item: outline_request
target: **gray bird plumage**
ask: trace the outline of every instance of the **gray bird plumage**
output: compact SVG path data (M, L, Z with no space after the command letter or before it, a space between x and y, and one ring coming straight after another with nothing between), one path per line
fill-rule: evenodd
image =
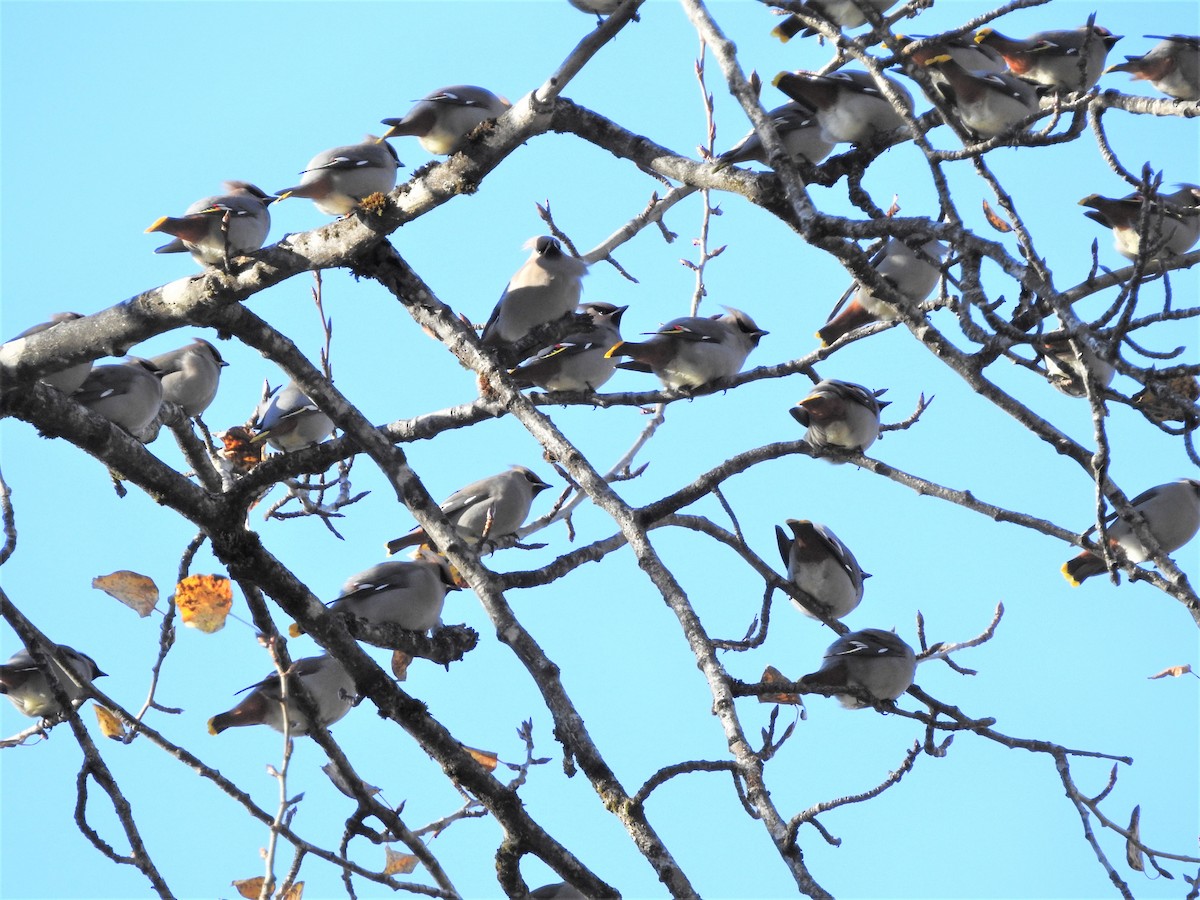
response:
M217 348L207 341L197 338L187 346L153 357L149 360L162 374L163 399L180 405L189 417L199 416L206 410L216 396L221 369L228 365L222 358Z
M435 557L431 559L383 562L351 576L343 586L341 595L329 604L330 611L343 611L372 624L393 624L404 629L425 632L439 624L447 589L458 589L443 558Z
M613 14L620 5L623 0L568 0L571 6L584 12L601 16L607 16Z
M1140 228L1143 204L1150 203L1146 232L1149 244L1146 254L1148 261L1179 255L1187 252L1200 238L1200 185L1185 184L1172 194L1160 194L1148 201L1139 191L1121 198L1108 198L1093 193L1078 203L1091 209L1085 216L1112 230L1115 248L1122 256L1135 261L1141 250Z
M628 307L602 302L582 304L577 310L592 317L592 326L586 330L571 333L555 344L542 350L509 372L520 387L536 386L548 391L596 391L610 379L616 368L616 361L607 355L607 351L622 339L619 328L620 318Z
M298 736L309 734L312 725L295 693L296 678L303 684L315 706L317 724L322 728L327 728L345 716L357 699L354 681L339 661L327 654L294 661L287 674L289 688L286 709L291 735ZM210 734L216 735L230 728L264 724L281 733L285 728L283 693L279 673L273 672L257 684L247 689L248 695L233 708L210 718L208 725Z
M158 414L163 398L163 387L156 367L148 360L130 357L124 364L94 366L88 376L72 396L75 400L124 430L136 435L153 422Z
M524 246L533 252L510 280L482 331L481 340L486 346L504 346L519 342L539 326L560 319L574 310L579 303L582 289L582 279L587 273L587 262L564 253L561 243L552 236L541 236L530 239Z
M687 391L738 374L751 351L768 332L761 330L748 315L732 307L725 307L726 314L707 317L684 317L667 322L645 342L619 342L608 351L609 356L629 357L632 361L620 364L621 368L653 372L667 389Z
M461 148L467 136L484 121L497 118L512 106L508 100L482 87L471 85L452 85L435 90L416 103L403 117L383 119L381 123L390 126L383 136L386 140L398 136L416 136L424 150L435 155L451 155Z
M854 28L866 23L866 19L858 2L854 0L804 0L802 7L804 11L828 20L838 28ZM814 29L807 26L796 15L788 15L770 33L785 43L798 34L805 36L816 33ZM863 0L862 5L874 8L876 12L881 14L895 4L899 0Z
M462 540L477 544L486 537L492 539L512 534L524 523L536 495L550 486L529 469L522 466L515 466L508 470L476 481L456 491L440 504L440 508L454 526ZM388 542L386 546L389 554L394 554L407 547L430 542L424 530L419 526L405 536Z
M774 85L794 101L813 110L826 140L833 143L863 143L880 134L904 127L904 119L884 94L873 77L865 71L844 70L825 75L803 70L792 72L780 72L773 81ZM914 104L910 92L893 78L882 76L898 97L901 105L911 114Z
M275 389L259 407L255 414L259 422L256 440L265 440L273 447L284 452L290 452L308 447L323 440L331 434L335 424L294 382L290 381L286 385Z
M86 361L64 369L44 375L40 381L53 387L65 394L71 394L80 387L92 369L93 361ZM25 330L6 343L11 343L48 330L61 323L81 318L81 314L70 312L62 312L52 315L49 321L35 325Z
M268 205L276 199L249 182L229 181L224 183L227 193L203 198L190 205L182 217L161 217L146 229L146 233L161 232L175 236L175 240L156 249L156 253L190 252L196 262L203 266L221 267L231 258L258 250L263 246L270 228Z
M533 900L588 900L584 894L566 882L560 882L541 886L530 891L529 896ZM575 0L569 0L576 6L581 5Z
M1171 553L1188 543L1200 528L1200 479L1184 478L1176 481L1154 487L1135 497L1130 504L1143 516L1150 531L1164 553ZM1149 559L1149 554L1128 523L1114 514L1106 528L1108 542L1111 547L1119 546L1131 563L1141 563ZM1087 550L1062 565L1062 573L1073 586L1077 586L1087 578L1107 571L1101 555ZM1094 526L1084 533L1085 537L1095 532Z
M1074 397L1083 397L1087 394L1085 380L1089 371L1098 389L1102 390L1110 385L1115 373L1113 364L1102 358L1083 340L1076 341L1079 352L1078 356L1070 340L1062 333L1046 335L1040 344L1034 345L1046 368L1047 378L1051 385L1064 394Z
M1024 39L1014 39L989 28L979 29L975 38L977 43L993 48L1004 58L1011 72L1021 78L1060 91L1086 91L1095 85L1103 71L1107 54L1121 37L1100 26L1085 25L1075 29L1038 32Z
M873 392L860 385L838 380L824 380L813 387L809 394L790 410L792 417L807 429L804 439L818 456L830 451L864 451L872 445L878 436L880 428L880 410L889 403L878 399L883 390Z
M1031 83L1006 72L971 72L955 61L949 53L936 54L930 48L912 53L913 60L929 69L934 88L964 129L985 140L1005 133L1018 123L1028 120L1040 111L1038 91Z
M815 164L825 160L835 145L824 136L815 113L804 105L792 101L767 112L790 158ZM765 165L769 164L765 148L756 131L752 129L733 147L716 157L715 161L719 166L734 165L755 161Z
M1158 90L1177 100L1187 101L1200 99L1200 37L1184 35L1166 35L1147 53L1141 56L1126 56L1126 62L1108 67L1105 72L1129 72L1135 80L1147 80Z
M869 575L863 572L852 552L833 532L824 525L806 520L787 519L785 523L791 535L780 526L776 526L776 538L781 557L787 568L787 578L815 603L825 608L831 617L841 619L857 608L863 597L865 580ZM792 604L805 615L814 618L813 612L792 598Z
M798 682L802 687L814 690L834 689L834 695L845 709L859 709L870 705L869 700L859 696L860 691L879 702L895 700L911 686L915 677L916 661L913 649L892 632L872 628L848 633L840 637L826 650L822 665L816 672L803 676ZM838 688L850 689L844 693L836 692Z
M56 700L45 673L37 666L28 650L23 648L16 653L5 663L0 665L0 690L21 714L33 718L53 719L66 712ZM54 645L58 655L66 665L66 668L51 656L48 663L67 697L75 704L82 698L93 679L104 675L92 658L66 645Z
M364 198L376 193L388 193L396 186L397 170L401 164L393 148L381 139L368 134L364 143L335 147L314 156L303 171L300 183L279 192L279 200L294 197L311 199L320 211L328 215L344 216L356 209Z

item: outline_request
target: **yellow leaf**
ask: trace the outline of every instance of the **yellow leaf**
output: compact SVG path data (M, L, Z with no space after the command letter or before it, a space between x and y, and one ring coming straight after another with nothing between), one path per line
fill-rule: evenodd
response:
M213 633L222 629L232 605L232 589L230 580L224 576L212 575L190 575L176 585L175 601L185 625L196 628L206 633Z
M763 703L769 703L795 705L804 705L800 695L793 693L785 693L781 692L774 694L759 694L759 701ZM760 681L764 684L791 683L785 678L779 670L772 666L767 666Z
M415 869L419 860L413 855L394 851L389 847L385 847L386 861L384 872L385 875L404 874L411 874Z
M498 756L495 752L474 749L463 744L463 749L478 763L482 766L489 772L493 771L497 768Z
M1183 664L1169 667L1151 676L1148 676L1149 680L1158 679L1169 676L1172 677L1179 677L1192 672L1190 664Z
M263 884L265 880L263 876L257 876L252 878L235 881L231 883L240 895L247 900L257 900L261 893Z
M394 675L398 681L406 681L407 670L414 658L412 655L400 650L394 650L392 655L391 666Z
M115 713L97 703L93 703L94 709L102 733L106 737L121 741L126 735L126 730L122 721Z
M283 894L282 900L301 900L303 894L304 882L300 881L292 884Z
M142 617L147 617L159 600L159 591L153 580L146 576L127 570L119 570L108 575L95 577L92 582L92 587L103 591L133 609Z

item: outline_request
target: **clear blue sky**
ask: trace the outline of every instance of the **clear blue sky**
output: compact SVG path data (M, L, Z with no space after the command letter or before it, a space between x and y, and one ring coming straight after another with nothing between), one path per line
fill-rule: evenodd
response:
M594 22L564 2L228 3L0 3L3 97L1 338L66 309L89 314L196 270L187 255L157 256L146 226L237 178L280 190L320 149L356 141L436 86L477 82L515 99L541 84ZM792 516L827 522L874 575L849 626L893 628L912 643L919 609L932 640L964 640L983 629L999 601L1009 610L995 641L958 659L980 674L964 678L938 662L917 671L924 689L1013 735L1131 756L1105 809L1120 821L1140 802L1146 841L1167 852L1194 852L1199 797L1197 681L1145 679L1168 665L1197 661L1197 629L1179 604L1144 585L1069 587L1057 570L1074 551L1056 541L926 498L854 468L794 457L761 466L725 485L752 548L775 562L773 526ZM809 868L838 897L1096 897L1112 892L1048 759L960 735L945 760L922 757L904 782L876 801L822 818L844 844L831 849L808 828L800 833ZM142 620L90 587L91 578L120 568L141 571L168 588L193 529L136 491L118 501L102 464L17 422L0 422L3 474L13 489L20 546L0 575L7 595L51 637L92 654L109 676L101 686L128 707L140 707L157 647L159 617ZM670 614L625 550L550 587L509 596L522 621L557 664L599 747L631 793L664 764L725 754L709 693ZM587 250L639 212L659 185L603 150L551 133L518 150L471 196L454 201L392 235L394 245L453 308L482 323L533 235L545 232L533 204L549 200L559 225ZM917 428L884 436L871 454L903 469L1081 531L1092 518L1092 486L1083 472L978 400L900 328L851 346L820 367L821 375L889 389L888 422L908 416L922 393L937 397ZM539 755L552 756L521 792L531 814L627 897L663 897L660 885L581 775L568 780L534 685L499 643L471 593L450 597L444 619L479 629L481 647L449 671L418 660L404 685L465 743L519 759L515 727L532 715ZM11 898L147 897L145 879L95 853L71 822L79 754L64 727L47 744L0 753L0 895ZM261 874L266 830L147 741L102 749L134 808L153 857L180 897L231 896L230 880ZM729 247L708 269L706 310L739 306L769 332L749 364L778 364L813 350L813 333L848 282L845 272L765 214L736 197L722 197L710 242ZM475 381L379 287L333 271L324 278L337 384L373 421L385 422L473 399ZM706 129L692 64L699 41L675 2L653 2L564 92L567 97L693 157ZM182 628L159 697L187 713L152 722L272 807L281 741L265 728L208 736L203 723L271 667L249 627L234 620L213 637ZM647 807L652 822L705 897L791 897L796 889L759 824L744 817L724 775L694 775L658 790ZM1094 238L1103 264L1121 266L1107 232L1082 216L1080 197L1128 193L1086 134L1071 146L998 151L987 158L1027 219L1061 289L1086 277ZM678 488L735 452L800 435L786 411L809 386L799 375L670 406L666 424L641 456L648 473L619 492L636 505ZM914 722L811 699L807 722L767 769L773 800L785 814L878 784L923 732ZM345 577L380 560L383 543L413 523L365 461L354 469L354 487L373 491L339 523L341 543L314 521L251 523L318 596L332 599ZM686 313L695 279L677 260L693 259L701 205L693 197L668 214L674 245L647 229L617 254L638 285L598 264L586 280L584 297L628 305L627 336ZM363 775L417 827L454 810L460 798L407 736L361 706L332 729ZM760 604L763 583L729 553L682 531L653 535L714 637L740 638ZM516 462L554 475L517 422L502 419L405 449L435 498ZM996 27L1012 34L1079 25L1099 5L1099 23L1124 36L1109 61L1149 49L1151 34L1200 32L1195 3L1055 3L1011 15ZM1171 182L1200 180L1197 122L1109 113L1104 120L1127 167L1150 161ZM1179 444L1117 405L1108 419L1115 480L1129 493L1195 473ZM775 20L756 2L712 2L712 12L765 83L780 69L819 67L829 51L808 40L781 45L767 34ZM815 668L832 634L779 604L764 648L722 658L733 676L754 681L768 663L794 678ZM498 896L492 854L500 834L491 819L455 824L431 846L465 896ZM327 783L316 747L299 740L290 791L306 794L294 826L313 841L335 846L352 805ZM602 469L619 457L645 423L635 408L551 410L554 420ZM896 193L904 215L936 215L934 192L915 148L896 146L870 168L865 185L883 207ZM221 343L230 365L206 421L215 429L245 421L276 368L255 353ZM253 298L249 305L317 358L320 326L302 275ZM1061 396L1026 371L998 362L988 374L1086 445L1092 431L1086 403ZM710 60L720 150L744 134L746 121ZM943 0L904 29L929 34L959 25L989 4ZM330 221L305 200L273 205L271 241ZM533 568L570 547L561 524L542 534L547 550L493 557L497 569ZM984 191L963 163L952 174L968 223L996 241L978 209ZM338 874L310 859L303 870L309 898L341 895ZM1153 334L1155 350L1187 344L1186 362L1197 362L1195 320ZM134 352L153 356L209 333L193 328L150 340ZM614 531L602 514L584 507L574 521L582 542ZM1139 896L1181 896L1181 883L1128 874ZM1099 794L1110 763L1075 763L1081 788ZM820 209L849 213L843 184L812 192ZM414 140L398 140L403 177L430 160ZM1175 307L1197 305L1195 274L1172 277ZM92 820L119 849L125 844L96 791ZM559 879L530 858L522 870L530 886ZM767 722L768 705L740 710L751 735ZM1200 574L1195 543L1175 557L1194 581ZM647 378L622 372L611 390L648 388ZM1151 90L1116 74L1101 85L1139 94ZM28 724L3 703L0 734ZM180 455L164 436L152 450L179 467ZM1111 291L1081 305L1086 318L1111 303ZM291 644L294 657L319 652L307 637ZM360 862L381 866L381 851L361 846ZM995 278L990 290L1014 300L1014 286ZM693 510L728 523L713 501ZM1105 840L1111 860L1123 867L1120 843ZM5 627L0 654L18 648ZM220 570L203 555L195 571ZM767 86L768 107L785 99Z

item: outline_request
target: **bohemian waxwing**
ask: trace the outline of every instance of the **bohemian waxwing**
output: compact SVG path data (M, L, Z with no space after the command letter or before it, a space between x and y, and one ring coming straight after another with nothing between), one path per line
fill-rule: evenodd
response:
M536 494L550 487L527 467L515 466L506 471L480 479L451 494L440 506L463 540L476 544L486 539L494 539L513 534L524 523ZM417 526L408 535L388 542L386 546L389 556L405 548L424 543L431 543L423 528Z
M977 75L1007 72L1007 65L999 53L992 48L975 42L973 33L948 36L939 35L932 38L924 35L896 35L896 44L901 54L916 59L919 54L927 59L942 55L947 55L962 68ZM919 42L924 42L920 49L909 50Z
M623 0L568 0L569 4L583 12L600 16L607 16L613 14L620 5Z
M1200 37L1181 35L1160 36L1152 35L1163 39L1143 56L1126 56L1126 62L1108 67L1105 72L1129 72L1135 80L1147 80L1159 91L1175 99L1187 101L1200 99Z
M1160 194L1151 200L1147 224L1150 251L1146 254L1148 262L1185 253L1200 239L1200 186L1185 184L1173 194ZM1144 198L1139 191L1122 198L1106 198L1094 193L1078 202L1092 210L1084 215L1112 230L1115 249L1123 256L1131 260L1137 260L1141 246L1139 231Z
M1108 387L1114 377L1115 369L1110 362L1102 358L1083 340L1077 340L1078 353L1064 333L1048 334L1034 347L1045 365L1048 380L1053 387L1070 397L1085 397L1087 393L1085 380L1089 371L1096 386L1102 390Z
M1095 85L1103 71L1107 54L1121 37L1100 26L1085 25L1075 29L1039 32L1024 39L1012 39L988 27L977 32L975 39L977 43L993 48L1004 58L1010 71L1023 79L1061 91L1086 91Z
M538 326L555 321L572 312L579 303L582 289L582 279L587 273L587 262L564 253L561 243L552 236L542 236L529 239L524 246L533 252L512 277L482 331L481 340L487 346L511 345L524 339Z
M540 886L529 893L530 900L587 900L586 895L566 882L560 882ZM573 5L580 6L578 0L569 0Z
M261 249L270 229L269 204L276 199L252 184L241 181L226 181L223 185L228 193L203 198L190 205L182 217L161 217L146 229L146 233L161 232L175 236L175 240L156 249L156 253L190 252L194 260L202 266L224 267L230 259Z
M343 586L341 595L328 605L330 612L344 611L373 625L392 624L404 629L425 632L439 624L447 589L458 589L445 560L434 553L417 560L383 562L350 577ZM290 629L293 638L304 632L297 624Z
M796 102L813 110L826 140L833 143L863 143L880 134L903 127L904 120L870 74L864 71L839 71L826 75L800 70L778 73L773 82L776 87ZM911 114L913 107L912 95L898 82L887 76L883 76L897 94L902 105Z
M552 346L547 347L509 372L521 388L535 385L547 391L596 391L610 379L616 368L616 361L606 355L608 350L621 340L618 322L628 307L602 302L582 304L577 310L592 317L592 326L588 330L571 333Z
M864 0L861 4L853 0L804 0L802 7L805 12L826 19L838 28L853 28L866 23L866 19L860 6L873 7L877 13L881 14L895 4L898 0ZM770 33L785 43L798 34L806 36L816 33L812 28L808 27L795 15L788 15Z
M823 607L832 618L841 619L855 609L861 601L864 593L864 581L869 575L863 572L851 551L824 525L806 520L787 519L785 523L791 534L790 538L783 527L776 526L775 530L780 553L787 570L787 578L819 607ZM816 619L814 613L793 598L791 603L805 615Z
M804 439L816 455L825 455L827 451L864 451L872 445L878 436L880 428L880 410L890 402L877 399L883 390L873 392L860 385L838 380L823 380L812 388L809 394L790 410L792 417L807 429Z
M363 143L332 148L314 156L301 174L302 178L298 185L278 192L278 200L294 197L311 199L319 210L327 215L344 216L356 209L364 198L376 193L388 193L396 186L397 170L401 164L393 148L381 139L368 134Z
M726 314L707 317L684 317L666 323L646 342L619 342L608 351L607 356L631 357L632 362L620 363L621 368L654 373L667 389L687 391L738 374L748 355L768 332L760 329L750 317L742 311L726 306Z
M1008 73L972 73L960 65L947 53L936 54L928 50L918 50L911 55L914 61L930 70L934 88L962 126L982 141L1002 134L1018 123L1029 119L1041 111L1037 89L1028 82Z
M895 700L911 686L915 677L916 663L914 650L893 632L871 628L848 633L840 637L826 650L822 665L816 672L803 676L798 683L803 687L819 692L829 689L846 688L852 692L833 694L846 709L860 709L872 704L859 693L864 693L877 702Z
M5 694L18 711L27 717L48 719L57 718L65 712L55 698L45 674L36 664L28 650L23 648L16 653L5 663L0 665L0 693ZM58 682L73 705L84 696L93 679L105 675L92 658L65 645L54 645L57 654L70 670L70 674L54 657L49 657L49 663Z
M218 387L221 368L229 365L222 358L217 348L207 341L197 338L187 346L150 358L150 362L162 373L163 399L180 405L188 416L193 418L202 414L215 398Z
M92 368L93 363L89 360L62 370L44 375L40 381L53 387L65 394L71 394L80 387ZM11 343L50 329L63 322L75 320L84 317L80 314L71 312L63 312L52 315L49 321L31 327L17 335L7 343Z
M935 240L924 243L918 253L900 239L891 237L872 261L873 266L881 277L890 283L903 298L915 306L925 300L936 286L941 275L941 261L949 251L944 244ZM847 299L835 306L825 324L816 332L824 347L831 344L853 329L874 321L897 319L897 309L865 285L859 285Z
M297 680L303 685L314 705L319 726L325 729L344 717L357 699L354 681L339 661L327 654L294 661L288 671L286 710L292 737L310 733L310 721L295 693ZM209 734L217 735L230 728L264 724L279 732L284 730L284 702L279 672L273 672L260 682L247 689L248 695L233 708L210 718L208 725Z
M292 380L285 385L272 391L260 405L255 415L258 420L258 432L255 437L256 441L266 440L272 447L284 452L290 452L308 447L322 441L331 434L335 424Z
M1151 533L1157 541L1163 553L1170 553L1185 545L1200 529L1200 479L1184 478L1154 487L1134 498L1130 503L1145 519ZM1108 518L1107 539L1110 547L1120 546L1131 563L1145 562L1151 556L1127 522L1113 514ZM1079 586L1086 578L1105 572L1106 568L1102 556L1091 551L1084 551L1063 565L1061 572L1073 586ZM1085 532L1084 536L1094 533L1096 529L1092 527Z
M795 160L801 160L815 164L825 159L833 149L833 143L827 140L822 132L815 113L805 106L793 101L771 110L767 114L779 135L789 156ZM752 129L735 146L716 157L714 163L720 167L754 161L767 165L768 161L766 151L756 131Z
M481 87L472 85L453 85L438 89L422 98L401 118L384 119L381 123L390 126L383 136L386 139L399 136L416 136L425 151L437 155L451 155L463 145L467 136L482 122L497 118L512 106L508 100Z
M158 370L149 360L131 357L123 364L94 366L88 376L72 396L75 400L124 430L136 434L152 423L158 414L163 398L163 389Z

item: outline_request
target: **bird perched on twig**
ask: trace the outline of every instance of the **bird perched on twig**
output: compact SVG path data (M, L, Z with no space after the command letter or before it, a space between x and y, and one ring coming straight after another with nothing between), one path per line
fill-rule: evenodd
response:
M1157 194L1148 198L1139 191L1118 199L1093 194L1080 200L1079 204L1092 209L1084 215L1112 230L1115 249L1126 258L1136 261L1142 249L1141 229L1144 205L1148 205L1146 228L1148 247L1144 255L1150 261L1186 253L1200 238L1200 186L1185 183L1173 194Z
M28 649L22 648L5 663L0 665L0 693L5 695L19 712L31 718L56 719L66 712L56 699L45 673L34 661ZM65 645L53 645L47 649L56 652L58 659L52 654L47 654L50 667L57 681L74 706L86 695L92 680L105 675L91 657Z
M521 388L536 386L548 391L596 391L612 377L617 365L615 360L607 356L607 351L621 340L619 322L627 307L603 302L593 302L580 305L577 311L591 316L592 326L586 330L571 333L510 370L510 374Z
M217 348L207 341L197 338L190 345L149 358L149 362L159 370L163 389L163 399L180 405L187 416L194 418L202 414L212 402L217 392L221 368L227 366Z
M80 386L87 377L93 366L93 362L89 360L42 376L40 381L53 387L65 394L71 394ZM52 315L49 321L32 326L5 343L9 344L48 330L61 323L83 318L81 314L70 312L63 312Z
M807 428L804 438L816 455L827 455L827 451L864 451L874 443L880 431L880 410L890 404L877 398L887 389L872 392L861 385L837 380L823 380L813 387L810 393L788 412L796 421Z
M783 561L787 568L787 577L809 598L827 610L830 617L840 620L860 605L864 592L864 580L870 576L862 570L850 549L827 526L807 520L787 519L785 524L791 532L791 537L780 525L775 528L778 548ZM815 618L813 612L793 598L792 603L804 615Z
M1173 552L1187 543L1200 529L1200 479L1184 478L1176 481L1154 487L1135 497L1129 504L1144 517L1147 526L1164 554ZM1114 513L1108 517L1106 526L1107 542L1110 548L1120 547L1131 563L1140 563L1150 559L1150 554L1127 521ZM1062 573L1073 586L1079 586L1086 578L1106 572L1105 560L1098 552L1086 550L1062 565ZM1094 525L1084 533L1084 538L1097 531Z
M161 232L175 236L175 240L155 249L156 253L190 252L194 260L202 266L223 267L233 258L258 250L263 246L270 228L269 204L276 199L251 183L240 181L226 181L223 185L228 193L203 198L190 205L182 217L162 216L146 229L146 233Z
M862 6L873 7L877 13L881 14L895 4L898 0L863 0L862 4L852 0L804 0L802 7L804 11L828 21L838 28L853 28L866 23L867 19L862 11ZM798 34L805 37L817 32L795 15L788 15L770 33L785 43Z
M1041 112L1037 89L1027 81L1007 73L971 72L956 62L950 54L919 50L912 53L913 61L929 69L935 90L963 127L982 140L999 135Z
M315 708L317 726L326 728L344 717L357 699L354 681L339 661L327 654L294 661L287 671L287 697L285 701L279 672L273 672L261 681L247 689L248 695L233 708L210 718L208 725L209 734L217 735L230 728L264 724L280 733L284 730L285 712L292 736L308 735L314 726L297 695L297 681L304 686Z
M826 158L835 145L825 137L814 112L802 104L792 101L767 112L790 158L816 164ZM756 131L752 129L736 145L715 158L714 163L719 167L755 161L765 165L769 164L765 148Z
M336 147L323 151L312 158L304 170L299 184L278 192L279 202L290 197L310 198L319 210L327 215L344 216L355 210L365 198L376 193L386 194L396 186L397 170L401 164L393 148L380 138L368 134L363 143Z
M72 396L78 402L126 431L136 435L152 423L157 416L163 399L163 389L158 368L148 360L131 357L123 364L94 366L87 377Z
M383 119L381 123L390 126L382 138L387 139L400 136L416 136L424 150L435 155L451 155L462 147L467 136L484 121L497 118L511 107L510 101L476 85L452 85L435 90L417 102L403 117Z
M1149 52L1141 56L1126 56L1126 62L1109 66L1104 72L1128 72L1137 80L1148 80L1157 90L1175 99L1186 101L1200 99L1200 37L1183 35L1152 36L1162 38Z
M822 665L816 672L803 676L798 682L801 687L816 691L831 690L844 708L859 709L871 705L870 701L882 702L895 700L911 686L915 677L916 663L914 650L893 632L870 628L845 634L837 639L825 652Z
M1062 393L1072 397L1083 397L1087 396L1086 379L1089 373L1097 388L1104 390L1111 382L1115 373L1114 365L1099 356L1083 339L1077 339L1074 343L1078 348L1078 352L1064 333L1058 333L1045 336L1034 348L1044 362L1049 383Z
M1014 75L1059 91L1086 91L1095 85L1103 71L1107 54L1121 37L1100 26L1089 24L1075 29L1038 32L1024 39L1010 38L989 27L981 29L976 33L975 42L994 48L1003 58Z
M573 311L579 303L582 290L582 279L587 273L587 263L564 252L561 243L553 236L539 236L526 241L525 247L532 250L531 255L510 279L482 331L481 340L484 345L493 347L511 345L523 340L537 327L560 319Z
M904 118L871 75L864 71L839 71L826 75L799 70L794 72L780 72L773 81L775 86L794 101L813 110L826 140L833 143L863 143L882 133L889 132L904 126ZM913 107L912 94L898 82L888 76L881 76L897 96L899 106L911 115Z
M285 453L305 448L324 440L334 430L334 422L291 380L285 385L274 389L260 405L254 417L258 422L258 432L254 438L255 442L265 440L273 447Z
M454 526L462 539L473 544L513 534L522 525L529 513L534 496L551 486L527 467L514 466L508 470L480 479L456 491L440 504L440 508ZM422 527L417 526L408 535L388 542L386 547L390 556L405 548L424 543L433 544Z
M740 371L749 353L768 332L761 330L745 312L725 306L726 314L707 317L684 317L667 322L645 342L619 342L607 352L607 356L629 357L632 361L619 364L621 368L654 373L668 390L689 391L715 381L733 376Z

